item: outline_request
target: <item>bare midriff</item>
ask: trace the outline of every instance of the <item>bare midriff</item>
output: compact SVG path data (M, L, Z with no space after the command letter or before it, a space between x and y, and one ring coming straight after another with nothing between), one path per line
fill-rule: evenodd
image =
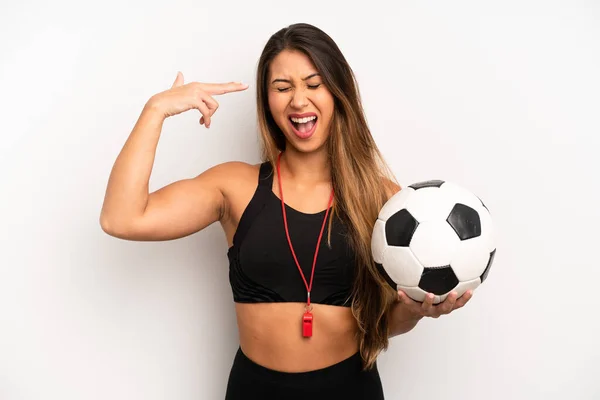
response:
M349 358L358 351L357 333L358 329L350 307L312 304L313 324L312 337L302 337L302 318L305 308L305 303L235 303L241 350L246 356L256 363L270 369L285 372L305 372L327 367Z

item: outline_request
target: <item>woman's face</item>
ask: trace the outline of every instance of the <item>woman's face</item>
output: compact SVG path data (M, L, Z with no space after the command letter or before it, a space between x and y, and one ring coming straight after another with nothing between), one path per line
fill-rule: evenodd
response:
M329 126L334 110L334 98L323 82L317 70L309 58L303 53L296 51L284 50L273 59L270 65L269 77L267 82L269 107L275 121L286 137L287 141L295 148L303 152L311 152L321 148L325 143L329 135Z

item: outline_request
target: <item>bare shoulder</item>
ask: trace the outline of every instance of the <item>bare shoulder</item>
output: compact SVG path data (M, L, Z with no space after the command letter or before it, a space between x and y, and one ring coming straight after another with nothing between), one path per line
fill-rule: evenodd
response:
M224 198L226 204L226 208L230 207L232 203L237 203L241 200L244 201L248 196L253 194L258 183L260 164L253 164L241 161L229 161L214 166L196 178L201 179L203 175L210 176L210 179L215 181Z
M200 183L209 180L213 185L219 189L223 196L226 203L230 201L232 198L236 198L238 194L244 193L247 186L255 186L258 181L258 177L260 164L252 164L241 161L228 161L216 165L208 169L194 179Z
M212 179L218 179L222 184L227 185L231 183L235 183L237 181L246 179L250 177L250 175L258 173L259 164L252 164L240 161L228 161L216 165L208 169L196 177L196 179L201 179L204 177L209 177Z
M225 232L230 247L239 222L243 213L253 196L258 186L260 169L260 164L253 164L236 161L216 165L210 173L219 181L218 187L221 192L223 200L222 210L220 216L220 221Z

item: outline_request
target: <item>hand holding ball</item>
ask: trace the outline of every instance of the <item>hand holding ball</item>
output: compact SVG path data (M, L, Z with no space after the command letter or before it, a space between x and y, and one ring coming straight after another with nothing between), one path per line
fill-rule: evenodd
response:
M445 300L450 292L455 291L459 297L468 290L473 290L486 280L496 252L492 220L488 209L478 197L469 191L453 183L439 180L414 183L404 188L390 198L382 208L374 227L371 248L374 259L381 273L394 290L401 290L415 301L423 302L427 293L434 293L433 305Z

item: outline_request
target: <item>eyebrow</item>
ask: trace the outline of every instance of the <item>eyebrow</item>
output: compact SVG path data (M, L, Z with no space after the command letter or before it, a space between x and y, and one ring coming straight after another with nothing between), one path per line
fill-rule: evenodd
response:
M281 82L291 83L291 81L290 80L278 78L278 79L273 80L272 83ZM305 81L316 76L320 76L320 74L318 73L314 73L302 79Z

